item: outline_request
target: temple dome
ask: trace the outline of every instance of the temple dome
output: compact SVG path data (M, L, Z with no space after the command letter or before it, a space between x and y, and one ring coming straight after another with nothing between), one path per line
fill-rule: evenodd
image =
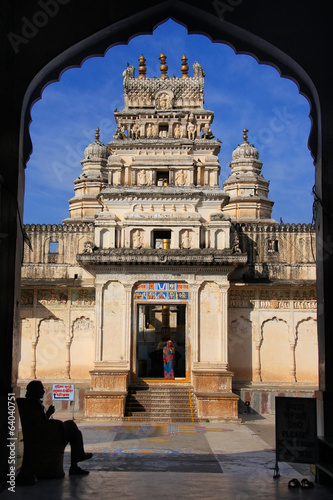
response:
M95 137L96 138L94 142L87 146L84 151L84 155L85 159L107 159L108 155L108 151L106 146L102 143L101 143L99 139L100 135L99 133L99 129L97 126Z
M233 151L232 156L233 160L244 159L254 159L258 160L259 158L259 154L258 150L254 147L254 145L249 144L247 138L247 134L248 130L244 128L243 134L244 142L240 145L238 145L236 149Z

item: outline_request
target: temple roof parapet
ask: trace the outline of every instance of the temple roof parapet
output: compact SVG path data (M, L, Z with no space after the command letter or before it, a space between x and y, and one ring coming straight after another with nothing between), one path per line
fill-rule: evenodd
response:
M204 81L205 73L199 63L195 62L193 65L193 78L187 74L188 71L187 60L184 54L181 60L182 62L181 70L183 74L181 77L174 76L170 79L167 74L166 57L162 52L160 57L161 65L161 77L148 78L145 76L146 70L144 57L140 56L139 76L135 79L135 70L133 66L128 66L123 73L123 81L125 96L125 110L132 108L146 108L152 107L160 110L175 108L203 108L204 98Z

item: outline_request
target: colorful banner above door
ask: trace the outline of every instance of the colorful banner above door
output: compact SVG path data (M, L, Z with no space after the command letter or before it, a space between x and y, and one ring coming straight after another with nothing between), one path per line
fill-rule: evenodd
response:
M139 285L134 293L134 300L164 301L172 301L189 300L189 285L184 283L170 282L147 282Z

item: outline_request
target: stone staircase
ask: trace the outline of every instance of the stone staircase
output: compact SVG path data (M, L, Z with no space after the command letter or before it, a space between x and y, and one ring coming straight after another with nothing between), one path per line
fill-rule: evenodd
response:
M165 384L147 386L138 384L129 387L125 405L124 421L136 421L149 422L153 421L166 422L194 422L199 421L196 400L192 387L188 386L164 385Z

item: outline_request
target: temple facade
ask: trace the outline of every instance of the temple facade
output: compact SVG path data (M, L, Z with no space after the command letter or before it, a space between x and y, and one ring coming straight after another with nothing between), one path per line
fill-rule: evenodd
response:
M220 167L218 157L220 145L212 133L213 112L204 109L204 71L196 61L193 65L193 76L189 76L186 56L182 57L181 76L168 78L165 54L161 53L161 76L147 79L145 59L140 57L137 78L134 67L127 67L123 74L124 92L124 110L114 112L116 123L115 134L107 145L102 144L97 128L95 140L85 149L81 175L74 182L74 196L69 202L70 216L59 225L25 225L27 239L22 270L21 333L17 343L19 354L19 386L34 378L42 379L46 383L75 383L78 409L82 409L87 417L124 418L126 396L131 387L171 385L191 389L199 418L235 420L245 403L261 414L274 411L274 395L289 394L312 395L318 384L315 278L315 232L311 225L279 224L271 218L273 203L269 198L269 184L262 175L258 150L248 142L248 131L244 129L242 143L235 148L230 166L231 172L222 189L219 184ZM162 351L169 338L174 342L176 354L175 381L164 381Z

